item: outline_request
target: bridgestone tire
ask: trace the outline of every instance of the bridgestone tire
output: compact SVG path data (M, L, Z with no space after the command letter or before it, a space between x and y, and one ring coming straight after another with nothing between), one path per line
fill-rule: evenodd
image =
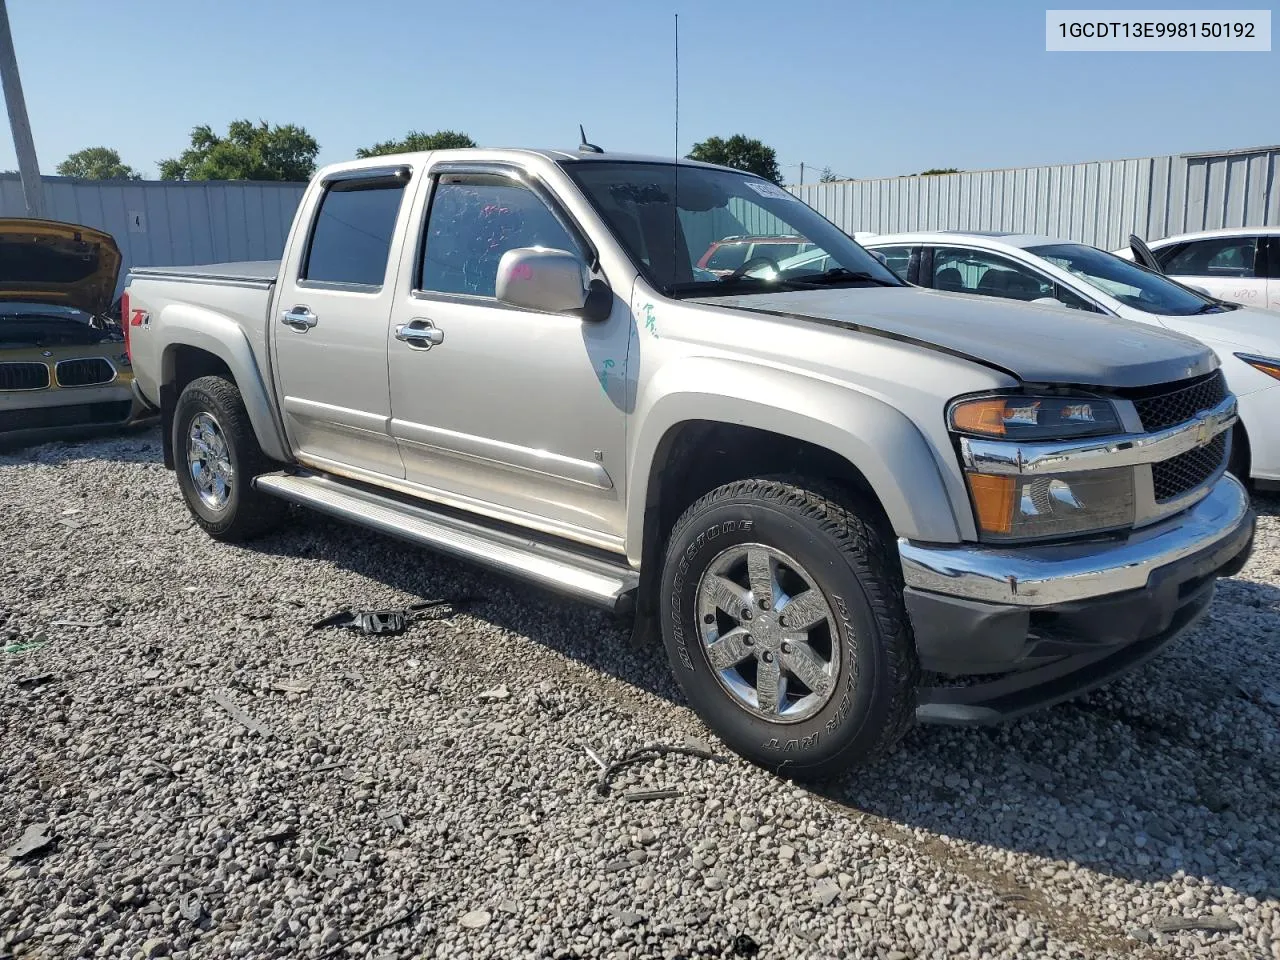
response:
M215 539L234 542L252 539L275 528L286 511L284 504L255 490L252 485L253 478L278 467L262 452L254 433L240 393L235 384L219 376L205 376L190 382L177 399L173 421L173 445L177 480L188 507L199 526ZM215 508L203 501L193 478L188 455L188 445L192 422L202 413L213 418L225 441L229 461L234 472L225 504Z
M900 739L912 723L919 672L909 620L902 599L902 579L895 552L869 512L843 493L806 482L767 478L733 482L704 495L678 519L668 542L662 578L660 619L663 638L675 676L693 708L729 747L755 764L800 779L824 779L881 757ZM710 663L697 618L698 583L715 559L731 546L761 543L798 561L825 599L840 639L839 655L829 657L835 690L815 715L787 723L754 714L728 692Z

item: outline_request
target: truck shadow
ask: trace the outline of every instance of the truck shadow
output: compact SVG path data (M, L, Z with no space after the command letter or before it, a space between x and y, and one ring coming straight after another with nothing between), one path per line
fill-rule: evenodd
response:
M1147 665L1095 692L998 728L916 727L888 758L810 790L841 806L957 840L1073 863L1104 874L1147 883L1167 879L1180 871L1257 896L1280 896L1280 677L1280 590L1258 580L1273 576L1269 558L1256 556L1240 577L1222 582L1208 618ZM250 548L273 554L322 559L400 591L423 598L482 597L470 614L671 703L684 704L660 647L632 649L627 627L608 615L488 573L313 514L304 514L292 529ZM1261 516L1280 517L1280 497L1254 499Z

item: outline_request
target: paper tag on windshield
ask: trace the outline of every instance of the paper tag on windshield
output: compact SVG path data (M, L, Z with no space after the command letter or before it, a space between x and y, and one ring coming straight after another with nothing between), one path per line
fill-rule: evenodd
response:
M795 196L775 184L763 181L753 180L748 180L744 182L749 188L761 196L777 199L797 200Z

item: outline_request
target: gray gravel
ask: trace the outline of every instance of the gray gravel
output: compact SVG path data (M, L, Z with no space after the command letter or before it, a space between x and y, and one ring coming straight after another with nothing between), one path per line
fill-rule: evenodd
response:
M0 457L0 641L21 651L0 656L0 849L46 822L57 839L23 860L0 859L0 957L734 957L1029 957L1280 957L1280 500L1263 500L1257 555L1239 578L1222 584L1210 620L1140 671L1088 697L997 730L915 729L891 758L824 791L802 788L729 757L723 764L677 755L622 771L608 797L594 791L601 771L584 748L610 759L649 743L701 738L726 753L680 700L659 650L633 651L610 618L360 530L301 513L284 532L247 548L217 545L192 525L152 431L119 439L47 446ZM345 605L384 606L471 594L485 598L464 614L443 610L399 637L371 638L307 625ZM625 799L638 790L675 791L644 802Z

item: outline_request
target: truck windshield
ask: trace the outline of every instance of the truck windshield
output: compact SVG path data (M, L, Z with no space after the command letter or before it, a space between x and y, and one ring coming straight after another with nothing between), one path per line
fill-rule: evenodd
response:
M1186 316L1230 309L1139 265L1097 248L1080 244L1055 244L1029 247L1027 252L1043 258L1074 275L1126 305L1151 314L1170 316Z
M670 163L592 161L567 163L563 165L651 283L667 295L714 295L718 293L764 292L831 285L863 285L900 286L906 285L856 242L793 195L771 182L746 174L687 165Z

